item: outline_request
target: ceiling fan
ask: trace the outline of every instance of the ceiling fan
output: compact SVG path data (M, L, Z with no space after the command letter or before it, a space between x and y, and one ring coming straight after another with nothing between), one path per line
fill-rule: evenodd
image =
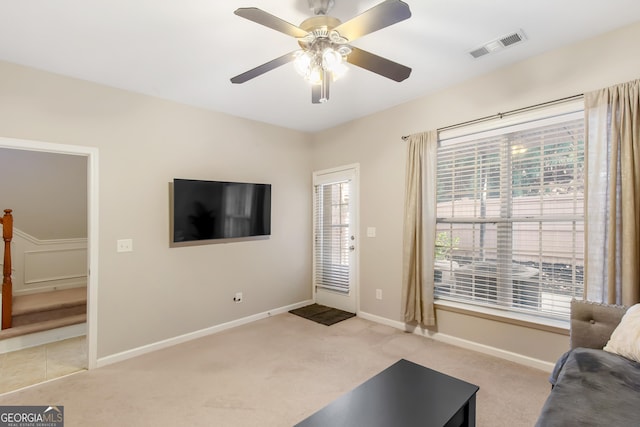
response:
M352 64L398 82L405 80L411 74L411 68L405 66L350 45L356 39L409 18L412 15L408 5L401 0L386 0L357 16L343 23L339 19L329 16L328 12L334 4L334 0L307 0L315 15L305 20L297 26L255 7L240 8L235 11L236 15L296 38L301 49L288 53L232 78L231 83L243 83L285 64L293 61L297 71L312 84L312 103L323 103L328 101L330 81L336 79L346 71L346 63Z

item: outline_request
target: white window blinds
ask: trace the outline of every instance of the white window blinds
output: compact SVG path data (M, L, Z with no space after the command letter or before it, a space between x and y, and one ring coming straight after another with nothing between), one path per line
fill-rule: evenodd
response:
M340 292L349 293L349 276L350 272L349 263L351 240L349 224L350 220L350 181L315 185L314 218L314 282L315 286Z
M568 318L571 297L582 297L583 288L584 250L584 120L582 110L525 120L503 127L440 141L438 150L436 255L434 276L436 298L447 299L558 318Z

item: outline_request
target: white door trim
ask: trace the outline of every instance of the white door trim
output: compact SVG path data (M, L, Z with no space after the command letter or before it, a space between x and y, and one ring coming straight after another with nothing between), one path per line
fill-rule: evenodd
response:
M70 145L0 137L0 148L5 148L83 156L87 157L87 178L88 204L87 208L88 222L88 257L87 306L87 349L88 357L87 364L89 370L97 367L97 330L98 274L99 222L98 218L99 212L98 194L99 184L98 157L99 153L97 148L93 147Z

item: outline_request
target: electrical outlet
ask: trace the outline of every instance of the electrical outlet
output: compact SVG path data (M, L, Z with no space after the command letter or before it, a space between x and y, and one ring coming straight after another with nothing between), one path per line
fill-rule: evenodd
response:
M243 298L243 296L242 292L237 292L233 300L237 303L241 303Z
M133 249L132 245L132 239L119 239L121 240L117 240L117 252L132 252Z
M378 300L382 300L382 290L380 289L376 289L376 299Z

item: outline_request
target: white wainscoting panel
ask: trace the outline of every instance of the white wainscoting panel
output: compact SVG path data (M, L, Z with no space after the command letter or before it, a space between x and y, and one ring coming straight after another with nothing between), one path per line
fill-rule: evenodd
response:
M14 238L12 242L12 267L13 294L17 295L83 286L87 286L88 257L86 238L82 238L47 240L40 240L18 229L14 229Z
M40 284L44 282L56 281L65 279L86 278L87 264L87 252L86 248L76 248L72 249L53 249L34 251L29 251L24 253L24 285Z

